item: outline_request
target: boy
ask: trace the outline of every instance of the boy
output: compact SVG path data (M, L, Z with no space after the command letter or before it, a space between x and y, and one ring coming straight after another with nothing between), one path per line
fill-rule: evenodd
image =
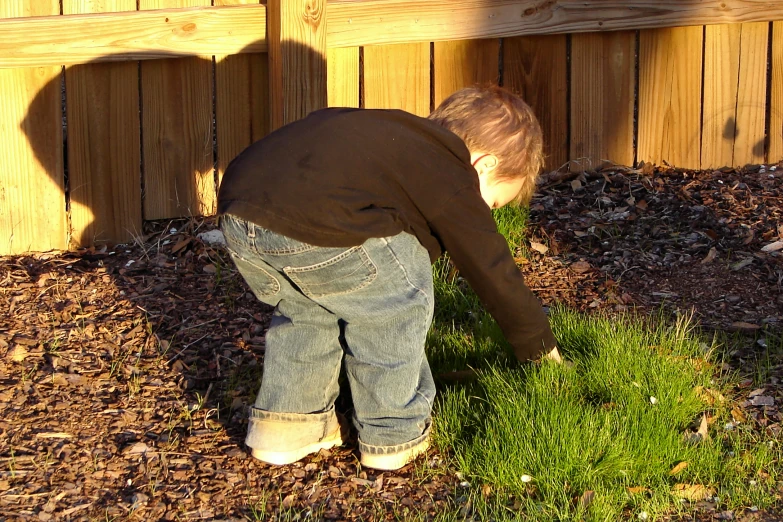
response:
M258 299L276 308L267 334L263 379L250 419L247 441L254 457L272 464L288 464L320 449L342 444L344 435L334 410L342 361L350 384L362 466L387 470L399 469L427 449L435 388L424 352L425 337L432 321L434 302L431 264L445 249L501 327L520 360L537 359L545 354L559 360L555 341L539 302L526 286L503 237L498 233L490 210L515 202L529 203L542 162L542 135L532 111L520 98L499 87L462 89L445 100L427 119L396 110L323 109L282 128L248 147L227 168L219 193L218 213L232 259Z

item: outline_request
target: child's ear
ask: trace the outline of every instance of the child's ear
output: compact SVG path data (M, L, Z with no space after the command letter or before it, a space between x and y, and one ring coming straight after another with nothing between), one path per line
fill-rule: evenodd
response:
M490 174L497 168L499 161L496 155L489 153L473 153L471 156L471 161L474 167L480 176Z

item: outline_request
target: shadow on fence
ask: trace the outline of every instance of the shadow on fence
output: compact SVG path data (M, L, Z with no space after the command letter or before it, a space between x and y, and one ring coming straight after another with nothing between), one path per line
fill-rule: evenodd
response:
M142 221L214 214L219 180L227 163L245 147L268 131L266 54L239 54L217 59L201 57L138 60L138 56L112 55L112 62L99 61L69 67L39 90L30 104L20 127L43 171L59 185L65 187L64 199L68 220L70 247L100 243L123 243L142 234ZM52 140L52 119L62 117L63 139L61 155L58 142ZM226 139L218 141L218 125L227 126L220 133Z

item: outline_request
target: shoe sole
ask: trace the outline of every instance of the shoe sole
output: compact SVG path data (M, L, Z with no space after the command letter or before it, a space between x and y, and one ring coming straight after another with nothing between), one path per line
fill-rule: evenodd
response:
M419 444L409 449L393 454L384 455L374 454L368 454L362 453L361 458L361 465L365 467L381 470L388 470L390 471L399 469L415 459L418 456L426 452L429 447L429 439L426 439Z
M284 465L293 463L300 460L311 453L315 453L323 449L328 449L336 446L340 446L345 442L340 428L331 435L318 442L309 445L298 449L285 452L266 451L253 449L251 453L253 457L264 462L275 465Z

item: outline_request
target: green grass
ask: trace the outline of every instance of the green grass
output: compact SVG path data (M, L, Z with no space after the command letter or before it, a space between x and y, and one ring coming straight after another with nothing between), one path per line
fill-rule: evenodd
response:
M663 318L589 316L554 306L550 319L562 353L574 365L520 365L514 361L500 331L465 282L456 276L445 261L435 265L437 313L428 341L428 355L435 374L472 367L480 374L476 382L441 388L435 415L435 443L448 455L470 485L462 491L463 501L476 520L616 520L647 515L650 520L687 509L673 491L676 484L704 485L716 491L722 509L769 505L774 499L781 456L779 441L762 437L743 424L728 431L725 426L730 420L731 401L708 404L698 394L698 386L729 395L733 375L719 375L718 352L715 340L704 341L685 317L671 322ZM525 217L521 210L506 209L496 217L513 250L518 249ZM688 437L705 413L714 418L709 440L695 443ZM587 508L578 501L587 490L595 493ZM681 461L688 466L673 477L669 472Z

